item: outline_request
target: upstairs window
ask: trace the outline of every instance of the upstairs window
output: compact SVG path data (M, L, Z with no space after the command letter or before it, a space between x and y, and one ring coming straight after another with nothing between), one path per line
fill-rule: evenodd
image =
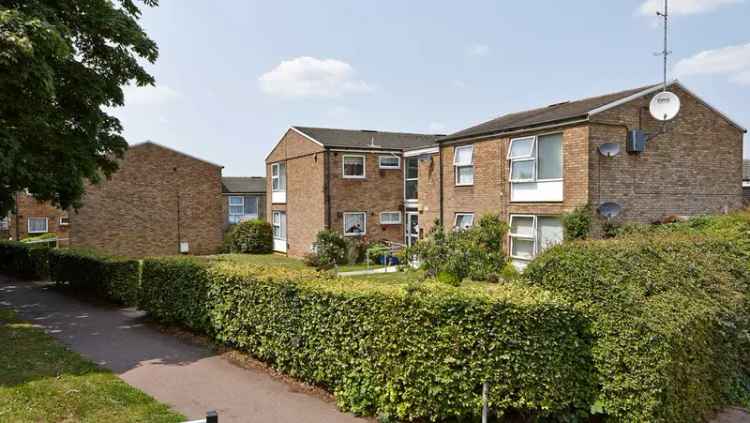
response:
M365 156L361 155L344 155L342 158L343 178L350 179L365 179Z
M456 213L455 217L454 226L453 230L464 230L469 229L473 226L474 220L474 213Z
M273 163L272 166L272 192L282 192L286 191L286 168L285 163Z
M473 145L461 146L455 148L454 155L454 162L455 182L457 186L473 185L474 177L473 154Z
M28 234L33 234L48 233L48 220L46 217L42 218L34 217L30 217L28 220Z
M406 158L405 181L405 200L418 200L418 188L419 166L419 159L415 158Z
M557 181L563 179L562 162L562 133L517 139L511 140L508 156L510 163L510 179L512 183L518 183L546 181Z
M65 215L59 217L59 225L62 226L68 226L70 225L70 221L69 216Z
M399 156L379 156L379 169L400 169L400 164L401 160Z

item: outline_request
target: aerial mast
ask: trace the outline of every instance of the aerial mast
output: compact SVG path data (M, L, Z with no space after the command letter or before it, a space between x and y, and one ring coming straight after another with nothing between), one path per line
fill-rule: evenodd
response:
M662 17L664 21L664 44L663 51L657 55L663 55L663 91L667 91L667 87L668 81L667 82L668 64L668 56L672 53L669 49L668 42L669 10L669 0L664 0L664 12L657 11L657 16Z

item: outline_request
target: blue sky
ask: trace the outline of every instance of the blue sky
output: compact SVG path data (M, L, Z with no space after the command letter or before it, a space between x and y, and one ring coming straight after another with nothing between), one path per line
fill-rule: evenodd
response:
M661 49L661 27L653 13L662 0L481 2L363 0L285 1L224 0L215 2L192 0L162 0L159 8L144 10L142 24L160 47L160 60L149 68L158 81L155 88L126 87L126 106L116 111L125 126L125 136L131 144L149 139L225 166L224 176L264 175L264 158L289 125L307 125L380 130L449 133L509 112L660 82L661 62L653 53ZM673 0L671 74L745 127L750 127L750 34L746 19L750 14L750 0ZM750 157L747 139L744 157Z

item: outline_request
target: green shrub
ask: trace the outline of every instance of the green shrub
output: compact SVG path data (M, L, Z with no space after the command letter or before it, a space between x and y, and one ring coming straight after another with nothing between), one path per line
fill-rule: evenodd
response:
M49 250L44 246L39 246L13 241L0 241L0 272L26 279L42 279L46 277L48 272L48 264L47 254Z
M317 268L321 270L327 270L332 268L337 265L343 265L348 264L348 243L340 233L330 230L322 230L316 236L316 240L314 244L314 252L305 260L309 263L317 263Z
M367 256L366 254L370 244L364 237L344 237L346 243L347 255L345 263L338 263L341 264L356 264L363 263Z
M116 303L132 306L137 304L140 281L140 265L139 261L103 255L89 250L73 249L54 249L49 252L49 264L50 278L60 286L64 288L110 300Z
M225 242L231 253L256 254L270 254L273 250L273 229L271 224L262 220L257 219L247 221L234 225L227 235L228 239Z
M564 238L566 241L581 240L589 238L592 226L593 214L590 204L577 208L571 212L563 215L562 221L564 232Z
M390 248L389 248L383 244L379 243L372 243L368 248L366 252L366 256L370 263L377 263L382 258L390 253Z
M209 324L209 305L207 301L208 282L207 273L207 262L196 258L180 257L172 258L147 259L143 262L141 286L138 304L140 309L147 311L154 319L163 323L180 325L201 332L212 333Z
M600 390L596 407L618 421L698 422L714 409L730 403L737 393L730 390L738 381L750 380L750 363L746 351L750 350L750 256L747 242L731 236L725 237L666 232L661 228L657 236L633 236L619 240L576 243L553 247L531 263L523 274L534 284L566 296L579 311L589 316L594 340L593 357ZM681 227L690 233L690 223ZM717 223L710 223L715 229L723 226Z
M455 418L475 418L481 412L481 387L484 380L490 384L490 406L499 412L517 409L533 414L565 416L589 409L593 399L590 347L586 320L548 292L518 284L509 283L490 292L485 288L455 288L428 281L416 287L403 284L384 284L348 279L329 279L311 272L297 272L224 263L211 267L209 295L212 328L218 340L250 353L284 373L324 387L335 393L339 406L356 414L388 415L405 420L439 420Z
M508 261L503 252L502 246L503 238L507 231L507 225L500 220L499 216L490 214L481 217L475 226L469 229L447 232L440 225L436 225L428 237L407 250L401 257L409 259L413 257L418 259L422 267L432 276L439 276L439 280L448 281L453 285L462 281L467 278L478 281L497 280L503 269Z

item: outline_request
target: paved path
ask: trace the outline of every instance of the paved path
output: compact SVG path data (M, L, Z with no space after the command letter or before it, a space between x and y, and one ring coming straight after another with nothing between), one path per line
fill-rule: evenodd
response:
M213 353L210 349L158 331L143 323L143 313L130 309L111 308L84 303L49 289L48 285L37 283L18 283L0 278L0 307L10 307L16 310L21 318L34 322L79 353L116 373L128 383L144 391L192 419L204 418L206 410L217 409L222 423L288 422L337 423L367 421L338 411L335 405L274 378L260 370L240 368Z

